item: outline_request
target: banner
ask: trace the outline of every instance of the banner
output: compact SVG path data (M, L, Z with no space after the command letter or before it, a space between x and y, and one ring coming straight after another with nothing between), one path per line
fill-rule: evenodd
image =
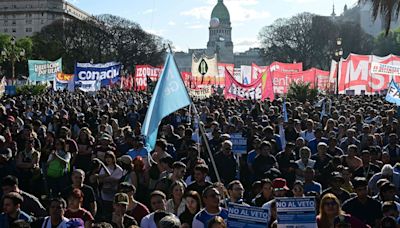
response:
M333 61L332 59L331 64L329 79L329 88L331 92L335 92L336 90L336 84L338 69L338 61L337 63L334 59Z
M299 83L303 82L306 83L310 83L311 88L314 88L316 81L316 73L314 69L309 70L296 73L286 73L279 71L270 72L272 73L274 92L277 94L286 94L288 90L291 83L294 82Z
M121 77L121 88L125 90L131 90L133 87L133 82L134 84L133 80L134 82L132 75L128 75L130 76Z
M261 73L268 69L268 66L259 66L253 63L252 64L251 77L252 81L258 80L257 79L260 74Z
M242 79L241 68L234 68L234 72L233 76L236 81L240 82L244 81Z
M287 198L276 198L278 228L300 227L303 228L317 228L316 217L316 212L315 197L303 197L299 198L289 197Z
M41 82L54 81L57 73L62 71L62 58L59 59L55 61L39 60L28 60L29 76L28 80L32 81L33 82Z
M150 65L136 65L135 70L135 76L134 80L135 82L135 91L143 91L147 90L147 81L148 79L152 81L152 82L156 82L159 78L161 74L162 69L161 65L160 67L154 67Z
M83 91L87 92L91 91L91 92L99 90L101 86L112 85L120 80L120 72L121 64L116 62L110 62L102 64L80 63L75 64L75 86Z
M326 91L326 92L330 91L330 85L329 81L330 73L329 71L324 71L319 69L313 68L311 69L314 70L315 74L316 82L316 87L321 91Z
M203 100L208 98L212 96L212 87L210 86L204 86L204 87L196 89L189 89L189 95L195 100Z
M227 227L232 228L264 228L268 227L270 218L270 213L268 209L263 209L259 207L254 207L239 205L240 204L228 203L228 212Z
M301 72L303 71L303 67L302 63L289 63L273 62L269 67L271 72L275 72L292 73Z
M265 100L266 98L270 98L270 100L273 100L273 87L271 77L271 75L264 72L263 76L260 76L259 79L248 85L245 85L236 81L230 73L226 71L224 94L226 99L237 99L241 100L245 99L254 100Z
M215 85L218 77L219 75L218 71L217 56L215 55L211 57L204 57L197 59L193 54L192 61L192 76L196 86L201 85Z
M230 75L234 75L234 64L218 63L218 76L216 84L217 85L221 87L224 87L225 85L225 69L226 69L232 74Z
M235 134L230 134L230 141L231 141L233 145L232 150L233 153L240 154L246 154L247 152L247 138L245 137L243 137L242 133L233 133Z
M55 80L53 84L53 88L55 91L62 90L66 90L73 91L74 89L74 75L72 74L65 74L61 72L57 73Z
M372 69L372 63L378 64L376 63L400 67L400 57L392 55L389 55L384 57L380 57L372 55L362 55L350 54L347 59L342 59L339 64L339 93L344 94L375 94L385 90L387 86L390 83L392 76L395 82L400 82L400 75L389 75L383 72L393 72L393 69L384 68L380 68Z
M371 65L371 74L378 74L395 75L400 75L400 65L398 66L391 65L379 63L377 62L372 62Z
M389 86L387 93L386 98L385 98L388 102L396 104L398 106L400 106L400 87L392 80Z

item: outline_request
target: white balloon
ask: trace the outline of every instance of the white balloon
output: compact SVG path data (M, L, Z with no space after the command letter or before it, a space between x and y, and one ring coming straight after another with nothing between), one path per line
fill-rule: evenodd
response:
M220 23L219 19L214 17L214 18L211 19L210 23L210 27L215 28L219 26L220 24Z

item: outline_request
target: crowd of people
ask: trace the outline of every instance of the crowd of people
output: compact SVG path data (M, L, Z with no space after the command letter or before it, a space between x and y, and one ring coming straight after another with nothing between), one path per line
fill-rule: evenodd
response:
M379 228L399 227L400 195L400 111L379 96L353 96L325 97L323 105L310 101L304 102L286 99L287 121L283 113L283 99L277 98L273 102L225 100L223 96L216 95L205 100L195 102L198 112L198 119L189 106L177 111L164 119L160 125L158 137L154 151L147 151L140 127L146 114L151 94L113 89L90 93L74 93L49 91L41 95L23 95L3 98L0 107L0 181L2 199L1 228L73 228L77 227L118 228L173 228L177 227L218 228L227 227L228 209L229 203L266 208L269 212L269 227L277 227L277 212L275 198L314 196L316 201L316 221L319 228L344 227L362 228L366 227ZM240 155L233 152L232 134L241 134L247 141L247 153ZM211 162L215 161L216 170Z

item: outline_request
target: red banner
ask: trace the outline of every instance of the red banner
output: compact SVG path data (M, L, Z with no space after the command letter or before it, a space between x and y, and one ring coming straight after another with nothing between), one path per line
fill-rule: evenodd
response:
M382 91L386 89L390 81L392 76L385 74L371 74L371 63L373 62L398 66L400 65L400 57L392 55L389 55L385 57L381 57L370 55L362 55L350 54L347 59L343 60L339 64L339 93L343 94L347 91L352 91L352 94L373 94ZM393 78L396 82L400 82L400 76L393 76Z
M291 83L294 82L299 83L303 82L306 83L310 83L311 87L314 88L316 82L315 77L315 70L311 69L309 70L296 73L286 73L278 71L272 72L271 72L273 80L274 92L277 94L286 94L288 90Z
M277 72L275 71L286 73L292 73L301 72L303 71L303 67L302 63L289 63L273 62L269 67L271 72Z
M125 90L131 90L133 87L133 79L132 75L128 75L130 76L122 77L121 78L121 88Z
M157 81L161 74L162 68L163 67L155 67L148 65L138 65L136 66L135 75L135 90L138 91L143 91L147 89L147 77L151 79L153 82L156 81Z
M272 101L274 98L272 80L271 75L266 71L260 74L264 76L259 76L258 79L250 84L245 85L236 81L232 75L226 69L225 74L225 82L224 95L226 99L237 99L242 100L246 99L253 100L264 100L268 97Z

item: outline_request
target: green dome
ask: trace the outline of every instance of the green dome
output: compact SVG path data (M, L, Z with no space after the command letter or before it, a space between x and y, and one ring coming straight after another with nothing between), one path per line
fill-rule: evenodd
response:
M218 0L218 2L216 6L214 8L211 15L211 18L217 18L221 21L219 22L230 22L230 15L228 10L226 6L224 5L223 0Z

